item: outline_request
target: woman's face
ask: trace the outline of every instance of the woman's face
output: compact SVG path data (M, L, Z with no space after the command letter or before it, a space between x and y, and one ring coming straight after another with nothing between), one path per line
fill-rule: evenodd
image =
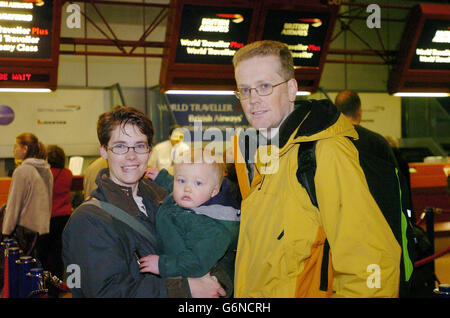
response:
M128 124L124 126L118 126L111 132L111 136L109 141L107 147L100 146L100 150L101 156L108 161L110 176L111 180L117 184L123 186L131 187L133 192L137 191L137 184L144 174L146 169L150 153L139 154L133 149L129 149L127 153L123 154L117 154L112 151L110 147L121 146L133 147L145 145L148 146L148 140L146 135L142 134L138 127L132 124Z
M25 145L21 145L18 139L16 139L13 147L14 159L17 160L23 160L25 157L28 147Z

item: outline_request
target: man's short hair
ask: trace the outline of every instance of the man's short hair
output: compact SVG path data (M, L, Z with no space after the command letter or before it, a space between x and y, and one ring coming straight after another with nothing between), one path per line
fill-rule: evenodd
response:
M341 111L344 115L352 117L354 117L357 115L357 111L360 109L361 105L361 101L357 93L351 90L345 90L343 91L342 91L336 96L335 100L335 104L339 111Z
M152 123L148 116L139 110L135 108L127 106L117 106L110 110L100 115L97 124L97 133L99 141L102 146L107 146L110 139L112 131L118 126L123 127L128 124L136 125L142 134L144 134L147 138L148 144L151 148L153 135L154 132Z
M233 58L233 64L235 69L240 62L256 56L274 56L279 57L281 67L279 73L283 78L288 79L294 78L294 66L292 54L286 44L276 41L268 40L259 41L253 42L239 49L235 54Z

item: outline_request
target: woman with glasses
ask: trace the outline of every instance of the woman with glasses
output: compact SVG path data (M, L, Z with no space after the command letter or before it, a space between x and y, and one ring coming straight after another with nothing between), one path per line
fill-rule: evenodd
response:
M97 128L101 156L108 161L108 168L101 171L97 177L97 190L91 194L91 198L74 211L63 233L63 258L67 271L67 278L73 297L215 297L226 294L215 278L209 274L201 278L190 278L180 277L163 279L156 275L139 273L139 257L158 253L158 245L156 238L155 217L159 205L168 193L148 179L143 178L151 150L153 131L152 123L145 114L131 107L118 106L99 117ZM93 201L106 202L130 215L139 226L144 228L144 232L132 226L132 222L120 221L108 213L100 206L94 206Z

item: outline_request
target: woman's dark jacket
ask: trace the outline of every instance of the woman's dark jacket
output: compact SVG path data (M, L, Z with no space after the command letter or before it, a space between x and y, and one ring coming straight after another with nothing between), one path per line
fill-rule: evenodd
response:
M98 207L88 204L82 204L72 214L63 232L63 259L67 273L67 281L73 297L120 297L124 298L139 297L190 297L187 279L182 277L164 279L152 274L144 274L139 272L138 258L151 254L158 254L158 248L136 232L128 225L114 218ZM156 236L155 219L159 204L167 196L167 192L152 181L143 177L139 183L138 193L143 199L148 216L140 212L133 198L131 188L119 186L110 180L108 168L99 172L97 179L98 188L91 196L97 199L108 202L126 211L133 216Z

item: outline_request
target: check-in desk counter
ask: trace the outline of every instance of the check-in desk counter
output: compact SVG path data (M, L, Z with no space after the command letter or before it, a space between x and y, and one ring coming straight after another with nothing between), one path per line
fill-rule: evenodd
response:
M410 171L411 191L413 204L417 219L419 219L425 208L430 207L434 208L435 214L434 212L435 234L443 233L450 234L450 191L447 179L447 177L450 173L450 163L409 163Z
M0 178L0 206L1 206L7 202L8 195L11 182L11 177L4 177ZM83 189L83 176L73 176L71 188L71 191L76 192L82 191Z

